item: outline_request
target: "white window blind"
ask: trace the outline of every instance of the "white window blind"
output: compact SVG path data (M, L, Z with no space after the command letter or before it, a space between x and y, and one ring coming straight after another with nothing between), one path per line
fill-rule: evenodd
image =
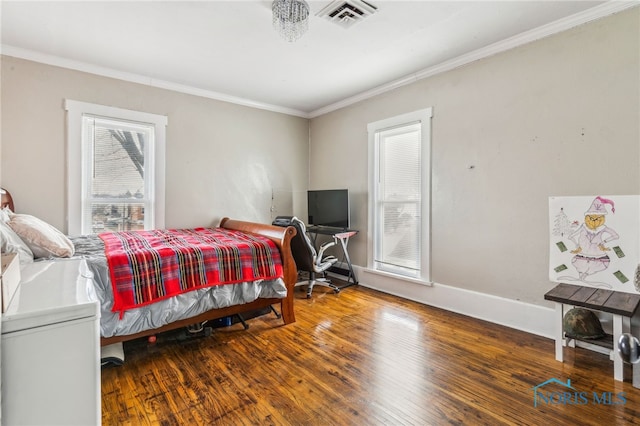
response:
M420 232L421 210L421 127L419 122L376 132L379 149L378 215L379 223L375 260L382 268L407 268L412 276L420 271Z
M372 237L369 247L369 265L371 269L425 281L430 281L429 259L430 239L429 216L430 210L430 130L431 108L369 124L370 184L369 232Z
M152 182L145 170L145 164L154 164L150 148L155 144L155 134L153 125L103 118L86 115L82 117L83 133L83 145L85 149L85 168L86 174L84 178L86 190L84 194L82 225L83 233L98 233L106 230L111 231L146 229L152 226L153 210L151 194L152 190Z

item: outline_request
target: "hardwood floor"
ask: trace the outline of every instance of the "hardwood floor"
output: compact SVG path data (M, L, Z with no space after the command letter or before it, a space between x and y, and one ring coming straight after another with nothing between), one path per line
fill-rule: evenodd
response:
M125 343L125 366L102 368L102 418L105 425L426 425L567 424L594 425L633 424L640 415L640 389L633 388L628 380L619 382L613 380L613 365L607 356L583 349L565 349L565 363L554 361L554 341L355 286L345 289L338 295L316 287L312 299L306 299L304 291L296 292L296 323L285 326L271 314L249 320L250 328L245 331L240 324L214 330L211 336L179 340L176 333L159 336L155 345L142 340ZM571 389L556 382L533 389L553 378L565 383L570 380Z

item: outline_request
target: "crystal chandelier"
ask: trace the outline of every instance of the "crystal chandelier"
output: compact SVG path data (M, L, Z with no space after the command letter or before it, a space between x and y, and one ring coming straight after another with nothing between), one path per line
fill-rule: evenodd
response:
M297 40L307 31L308 27L309 6L305 0L274 0L272 4L272 21L274 29L288 42L293 42Z

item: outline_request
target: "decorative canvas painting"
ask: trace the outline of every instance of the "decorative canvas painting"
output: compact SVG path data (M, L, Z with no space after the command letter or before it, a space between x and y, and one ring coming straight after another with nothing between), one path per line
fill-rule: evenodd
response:
M550 228L550 265L549 272L550 280L554 282L589 286L633 293L640 292L640 285L634 282L634 277L640 256L640 197L636 196L593 196L550 197L549 202Z

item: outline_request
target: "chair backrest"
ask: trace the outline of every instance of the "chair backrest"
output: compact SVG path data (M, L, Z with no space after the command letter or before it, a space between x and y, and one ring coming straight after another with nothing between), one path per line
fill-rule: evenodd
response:
M306 231L306 227L303 222L296 217L291 218L291 226L295 227L297 232L291 241L291 251L298 270L309 271L313 271L313 267L317 254Z

